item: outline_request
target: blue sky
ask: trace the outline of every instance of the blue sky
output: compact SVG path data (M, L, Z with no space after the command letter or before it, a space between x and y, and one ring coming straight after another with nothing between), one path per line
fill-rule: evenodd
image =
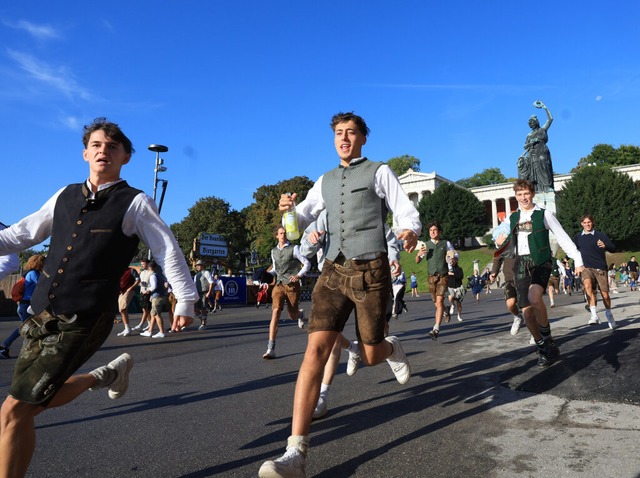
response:
M299 1L174 1L51 2L25 0L0 6L0 128L2 177L0 220L9 224L36 210L61 186L86 179L89 170L82 159L81 129L95 117L105 116L121 125L138 151L122 173L129 183L152 194L154 154L146 149L153 142L169 146L164 156L169 184L162 215L169 224L182 220L199 197L218 196L239 210L251 203L255 189L300 174L314 179L338 163L328 123L334 112L352 110L364 117L372 131L364 151L370 159L383 160L408 153L421 159L421 172L435 172L454 181L497 166L507 176L517 176L515 162L523 147L529 115L543 112L532 107L533 100L544 100L554 116L549 144L556 173L566 173L598 143L640 145L640 37L640 3L633 1L540 1L536 2L492 1L303 2Z

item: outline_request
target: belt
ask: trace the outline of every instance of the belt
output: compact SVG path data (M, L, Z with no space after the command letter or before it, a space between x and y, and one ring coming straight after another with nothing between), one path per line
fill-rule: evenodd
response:
M382 265L382 261L385 254L381 252L376 252L373 259L359 259L355 258L351 259L346 259L343 254L338 255L334 261L330 261L338 268L352 269L356 266L364 266L369 269L374 269L378 268Z

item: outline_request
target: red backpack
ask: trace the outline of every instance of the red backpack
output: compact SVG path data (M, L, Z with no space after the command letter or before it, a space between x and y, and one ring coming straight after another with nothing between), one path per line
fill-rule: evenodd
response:
M26 278L22 277L14 284L11 290L11 295L12 299L16 302L20 302L23 298L25 291L25 279Z

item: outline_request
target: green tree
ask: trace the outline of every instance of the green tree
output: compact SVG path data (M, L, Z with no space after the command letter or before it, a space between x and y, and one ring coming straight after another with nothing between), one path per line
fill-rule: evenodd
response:
M570 172L575 172L587 166L599 165L611 167L616 166L622 166L640 163L640 147L632 145L622 145L618 148L614 148L611 144L597 144L592 148L592 152L579 160L577 166Z
M408 155L403 155L401 156L393 157L387 161L387 164L391 169L398 177L406 173L410 169L417 172L420 170L420 160L414 156Z
M489 168L468 178L464 178L455 182L462 187L468 188L496 184L506 183L508 180L503 174L499 168Z
M580 217L584 214L592 214L596 227L615 241L624 241L640 233L640 212L638 208L640 201L640 195L629 175L615 171L604 165L582 168L573 175L560 192L556 200L557 217L565 230L571 237L582 229L580 225Z
M289 192L297 194L297 201L301 202L306 197L307 193L314 183L307 176L298 176L285 180L283 180L273 185L264 185L258 188L253 195L254 201L246 210L246 229L252 243L251 247L256 250L261 261L266 260L275 244L273 232L275 227L281 223L282 213L278 211L278 205L281 194Z
M198 200L189 210L189 214L180 222L171 225L171 229L175 236L185 257L189 257L193 248L194 240L202 233L218 234L224 237L228 245L229 258L220 258L221 262L235 270L242 267L240 255L248 248L249 242L244 225L245 217L243 213L231 209L227 202L219 198L210 196Z
M485 235L488 229L486 212L482 203L477 199L475 195L467 190L452 184L446 183L438 187L433 194L423 197L418 204L418 210L423 227L422 239L429 240L427 225L430 221L438 221L443 229L443 237L451 241L457 247L461 247L465 238Z

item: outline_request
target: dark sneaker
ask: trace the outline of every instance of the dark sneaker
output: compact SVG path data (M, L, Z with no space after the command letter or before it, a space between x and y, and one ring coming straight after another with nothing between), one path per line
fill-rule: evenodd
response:
M11 358L9 353L9 349L3 346L0 346L0 357L7 359Z
M437 341L438 335L439 335L439 331L435 329L433 329L429 332L429 336L430 336L432 340Z
M543 367L547 367L556 361L556 360L559 355L559 349L555 343L554 339L550 337L545 340L543 347L539 351L538 366Z

